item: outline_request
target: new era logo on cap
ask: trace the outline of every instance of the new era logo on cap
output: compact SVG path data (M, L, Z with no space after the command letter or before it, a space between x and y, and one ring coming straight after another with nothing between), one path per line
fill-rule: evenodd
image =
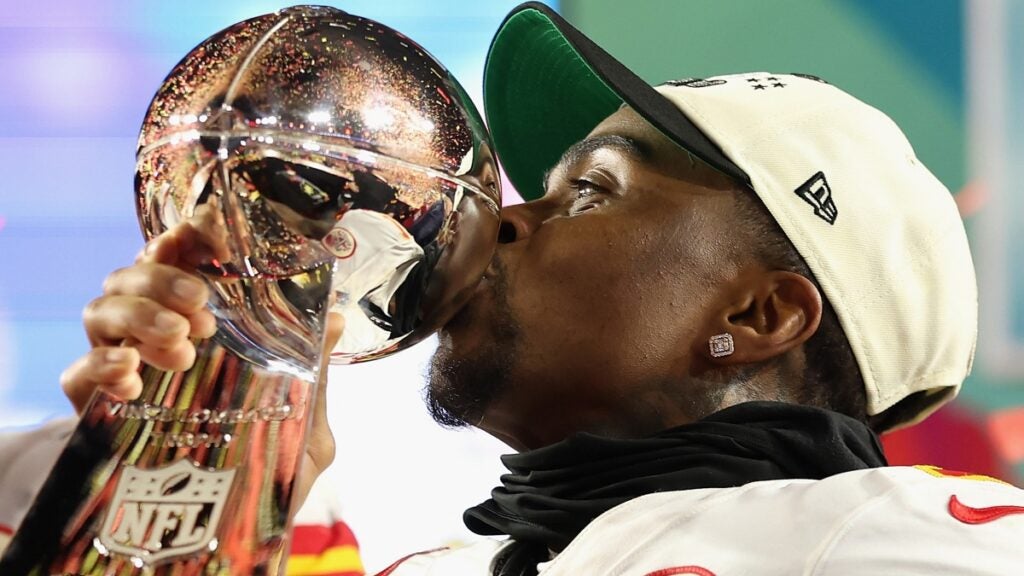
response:
M823 172L819 171L795 190L795 193L802 198L814 208L814 213L825 221L830 225L834 224L838 215L838 211L832 196L831 189L827 181Z

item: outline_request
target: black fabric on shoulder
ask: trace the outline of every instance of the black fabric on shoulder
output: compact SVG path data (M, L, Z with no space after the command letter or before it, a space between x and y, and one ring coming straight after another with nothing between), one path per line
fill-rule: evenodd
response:
M645 494L677 490L735 487L756 481L787 479L821 479L845 472L888 465L878 439L866 424L847 416L819 408L776 402L749 402L730 407L695 422L640 439L615 439L580 433L551 446L501 458L509 471L487 501L464 512L464 521L471 531L484 535L510 535L516 542L505 549L502 575L528 575L522 568L547 554L547 550L561 551L595 518L618 505Z

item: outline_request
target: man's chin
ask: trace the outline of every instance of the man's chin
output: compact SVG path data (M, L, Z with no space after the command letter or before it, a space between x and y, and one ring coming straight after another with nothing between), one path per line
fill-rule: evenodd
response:
M433 420L445 428L460 428L469 426L471 422L480 420L473 418L475 410L465 400L465 393L460 390L459 362L453 359L450 334L441 334L439 338L439 344L430 362L427 385L424 390L424 399L428 410Z
M519 327L508 317L501 319L487 337L474 337L470 334L480 327L471 324L443 330L439 336L439 344L431 360L427 384L424 394L427 407L434 420L445 427L457 428L475 425L481 421L486 411L508 388L515 361Z
M516 352L520 338L520 328L509 307L507 277L501 263L496 260L491 264L496 268L492 275L481 280L472 297L439 332L439 344L431 361L428 383L424 395L428 409L434 420L443 426L456 428L479 424L489 407L507 390L517 356Z

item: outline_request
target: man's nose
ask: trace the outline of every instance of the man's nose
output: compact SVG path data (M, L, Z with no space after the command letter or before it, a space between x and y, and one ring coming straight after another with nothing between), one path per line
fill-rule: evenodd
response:
M549 216L550 207L543 200L503 207L501 213L501 220L498 235L498 244L504 244L525 240L531 236L544 222Z

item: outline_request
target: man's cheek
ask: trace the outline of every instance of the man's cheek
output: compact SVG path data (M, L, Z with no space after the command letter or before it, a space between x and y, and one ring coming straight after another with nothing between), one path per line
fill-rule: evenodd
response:
M521 289L511 291L509 301L511 309L519 321L525 324L535 324L543 330L557 330L564 326L594 326L602 323L601 319L614 314L626 304L630 294L622 292L626 284L624 275L607 273L600 265L585 266L575 263L552 269L547 273L520 284Z

